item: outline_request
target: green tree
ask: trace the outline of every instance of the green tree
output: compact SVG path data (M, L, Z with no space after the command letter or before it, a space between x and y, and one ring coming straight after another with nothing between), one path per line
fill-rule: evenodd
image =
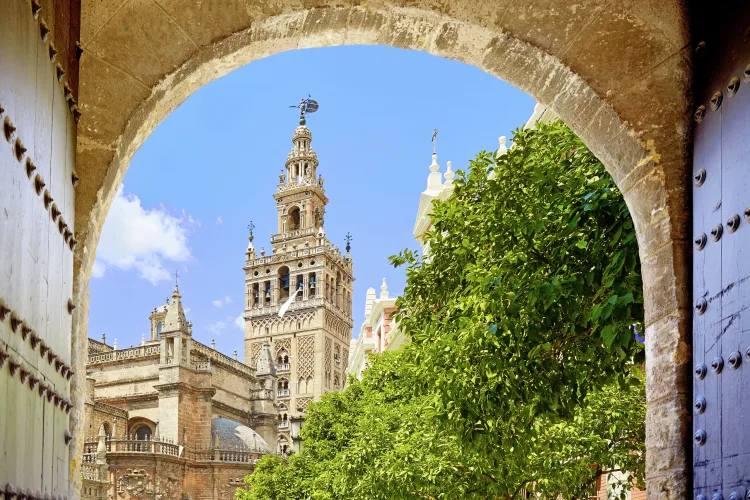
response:
M565 125L558 123L515 132L513 148L500 158L483 151L455 181L453 196L433 207L429 259L422 260L411 250L391 258L394 265L407 265L407 287L398 302L400 325L413 339L402 351L378 356L360 383L353 381L344 392L330 394L310 406L302 433L304 449L285 464L270 460L250 476L251 492L239 494L242 500L266 498L312 499L461 498L518 498L524 488L548 498L584 498L597 471L619 468L631 472L629 480L642 481L645 407L642 375L638 368L644 351L633 339L633 327L642 321L642 288L635 232L624 200L600 162Z

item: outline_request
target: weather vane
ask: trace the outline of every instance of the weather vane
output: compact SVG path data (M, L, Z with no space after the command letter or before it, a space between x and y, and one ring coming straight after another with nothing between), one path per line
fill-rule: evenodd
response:
M249 231L249 237L252 242L253 236L253 231L255 227L254 223L251 220L247 227Z
M433 134L431 140L433 143L433 154L436 154L436 138L438 133L438 129L436 127L433 132Z
M310 93L308 94L308 98L304 98L300 100L299 104L290 106L288 107L293 108L298 108L300 111L300 125L306 125L305 114L314 112L318 110L319 105L316 100L311 99Z
M345 237L346 245L346 251L349 252L351 248L352 235L351 237L351 235L348 231Z
M176 286L178 286L178 282L179 276L177 271L175 271L174 277L175 275L175 280Z

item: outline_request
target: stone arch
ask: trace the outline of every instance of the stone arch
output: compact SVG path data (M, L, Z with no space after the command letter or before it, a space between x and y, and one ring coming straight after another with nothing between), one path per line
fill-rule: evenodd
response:
M689 177L689 161L691 50L684 3L678 0L614 2L601 6L551 6L542 0L499 4L477 0L450 0L440 3L413 1L406 8L374 1L363 7L333 7L331 0L311 0L304 10L297 4L267 6L260 1L181 2L179 10L157 8L153 2L127 2L120 0L102 6L83 6L80 42L84 50L81 61L79 103L83 114L78 128L77 169L81 177L76 195L74 281L73 369L75 373L71 390L76 406L70 425L82 428L89 289L88 284L102 225L134 152L161 121L197 88L251 61L291 49L350 44L376 44L419 50L471 64L518 87L553 109L603 162L624 194L634 220L640 247L645 294L647 355L648 449L647 479L649 495L681 499L688 489L685 435L689 434L690 404L685 374L689 367L690 304L688 211L685 179ZM79 437L69 451L75 464L83 446ZM78 470L73 470L74 491L80 486ZM124 30L125 20L137 29Z
M133 417L128 420L127 425L127 435L128 439L137 439L133 436L138 436L141 441L146 434L151 438L156 437L156 423L144 417Z
M296 205L289 207L287 217L287 231L293 231L297 230L302 229L302 213L300 207Z

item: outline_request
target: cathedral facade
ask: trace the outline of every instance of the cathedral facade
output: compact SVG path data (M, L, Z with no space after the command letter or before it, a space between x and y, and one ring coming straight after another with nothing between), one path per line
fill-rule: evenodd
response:
M82 458L83 496L89 500L232 500L236 489L243 486L243 478L252 471L263 454L274 453L279 418L275 400L276 376L269 344L263 346L253 366L246 365L207 346L192 338L192 324L186 319L179 290L176 286L169 302L153 310L150 316L151 335L138 346L123 348L92 339L88 339L87 386L85 409L86 437Z
M324 215L328 201L318 169L317 153L311 148L312 136L302 117L292 137L293 147L279 176L279 183L273 196L278 210L277 223L278 232L271 236L271 252L254 250L252 230L246 254L245 277L245 363L253 366L265 343L270 344L276 367L277 378L276 395L281 417L277 442L279 452L297 450L296 436L308 404L327 392L343 388L346 380L349 346L352 334L352 300L353 266L348 243L345 255L330 243L324 229Z

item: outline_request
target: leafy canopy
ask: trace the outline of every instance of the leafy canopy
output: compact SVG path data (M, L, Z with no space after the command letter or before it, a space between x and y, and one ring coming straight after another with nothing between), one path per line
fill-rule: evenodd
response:
M624 200L602 165L568 128L558 123L515 132L514 147L501 157L482 151L464 172L459 170L452 197L434 203L431 228L424 236L430 247L430 258L420 259L416 252L405 250L390 259L394 265L406 265L407 287L397 302L399 325L413 341L399 352L377 356L361 381L352 380L346 390L324 396L321 401L310 405L302 432L304 450L286 461L266 456L248 479L250 491L238 491L240 500L268 499L519 498L525 488L548 498L585 498L597 470L626 470L625 485L643 480L645 398L640 365L644 351L633 338L633 329L642 319L642 288L635 231Z

